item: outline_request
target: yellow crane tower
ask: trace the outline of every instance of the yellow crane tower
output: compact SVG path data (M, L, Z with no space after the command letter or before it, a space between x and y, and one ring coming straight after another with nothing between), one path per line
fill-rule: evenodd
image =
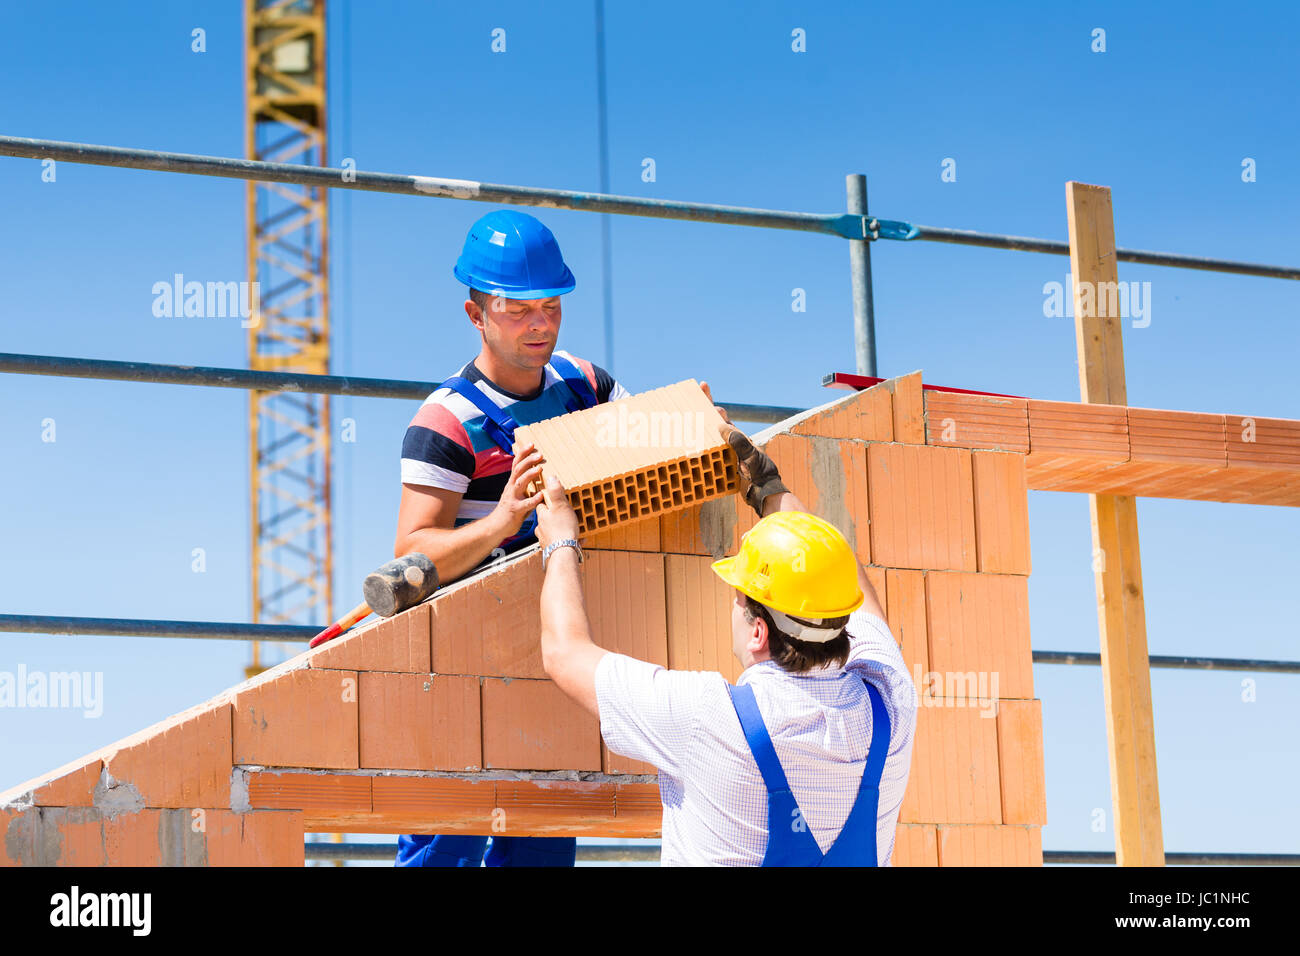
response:
M325 395L250 391L250 465L253 622L319 624L333 621L330 475L331 461L329 400ZM325 189L274 183L247 183L248 276L257 304L248 339L249 369L328 374L329 365L328 207ZM261 161L326 166L325 0L246 0L246 156ZM265 669L254 641L246 677Z

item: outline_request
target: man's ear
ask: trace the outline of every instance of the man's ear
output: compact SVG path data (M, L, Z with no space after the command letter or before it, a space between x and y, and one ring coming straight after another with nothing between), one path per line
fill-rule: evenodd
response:
M484 332L484 318L481 310L473 300L466 299L464 305L465 311L471 322L479 332Z
M766 622L761 615L756 615L755 619L752 626L757 629L751 632L751 637L749 642L752 653L759 654L768 650L768 630Z

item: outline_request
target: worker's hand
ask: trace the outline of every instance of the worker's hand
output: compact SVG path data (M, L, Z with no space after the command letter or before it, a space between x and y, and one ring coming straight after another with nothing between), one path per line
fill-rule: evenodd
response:
M757 449L743 432L727 423L720 428L721 433L737 456L744 487L742 491L744 499L757 513L760 518L764 516L763 503L769 496L789 491L780 476L775 464L769 456Z
M518 532L527 516L543 501L543 494L540 489L534 494L528 495L529 482L540 482L544 458L533 442L518 449L509 478L493 514L500 523L507 537Z
M715 405L714 407L724 421L730 424L730 419L726 411L722 407ZM711 402L712 400L711 390L707 381L702 381L700 386Z
M544 501L537 509L537 539L542 548L558 540L578 539L579 523L576 513L569 502L563 486L553 474L547 474L543 491Z

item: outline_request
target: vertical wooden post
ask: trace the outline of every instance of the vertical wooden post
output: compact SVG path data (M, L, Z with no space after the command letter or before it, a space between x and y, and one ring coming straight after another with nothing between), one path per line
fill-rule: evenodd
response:
M1089 495L1116 848L1118 865L1163 866L1164 858L1136 504L1133 496ZM1082 402L1127 405L1122 336L1122 317L1106 306L1117 303L1117 264L1110 190L1106 187L1067 182L1067 211L1081 395Z

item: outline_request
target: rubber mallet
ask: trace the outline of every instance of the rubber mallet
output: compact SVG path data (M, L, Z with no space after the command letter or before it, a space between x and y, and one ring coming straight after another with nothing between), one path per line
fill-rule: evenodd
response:
M391 617L420 603L436 591L439 584L438 574L432 561L423 553L413 552L382 565L366 577L363 584L363 594L366 600L311 640L309 647L313 648L338 636L373 612L383 617Z

